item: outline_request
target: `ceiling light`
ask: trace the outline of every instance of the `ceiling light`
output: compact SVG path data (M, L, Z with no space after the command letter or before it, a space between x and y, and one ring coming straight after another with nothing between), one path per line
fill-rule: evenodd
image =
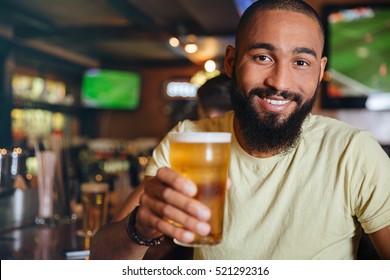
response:
M181 44L180 43L179 39L175 37L171 37L169 40L169 44L173 47L177 47Z
M191 54L197 52L198 48L198 46L194 43L188 43L184 46L184 50L188 53Z
M216 68L216 64L213 60L209 60L205 62L204 67L207 72L213 72Z

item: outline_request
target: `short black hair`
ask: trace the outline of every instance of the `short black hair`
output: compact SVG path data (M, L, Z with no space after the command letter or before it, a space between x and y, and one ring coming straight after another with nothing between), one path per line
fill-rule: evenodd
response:
M239 46L239 42L241 39L242 34L248 25L254 14L261 11L275 10L279 10L295 12L304 14L310 17L315 20L318 24L320 28L322 34L323 42L325 39L325 34L323 22L318 14L310 5L305 2L301 0L258 0L248 7L243 14L240 19L236 32L236 48L240 47Z
M231 88L231 79L225 74L220 74L220 75L212 78L208 80L198 89L197 93L198 101L203 110L207 112L213 109L217 109L221 111L226 111L231 110L232 106L231 105L231 96L230 92Z

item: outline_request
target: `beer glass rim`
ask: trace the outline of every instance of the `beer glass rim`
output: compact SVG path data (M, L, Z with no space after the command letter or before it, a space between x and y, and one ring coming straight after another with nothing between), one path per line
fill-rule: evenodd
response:
M231 133L225 132L171 132L168 136L170 141L180 142L197 143L230 143L231 141Z
M84 192L91 192L95 193L100 192L106 192L109 190L109 186L108 183L100 182L87 182L81 184L81 191Z

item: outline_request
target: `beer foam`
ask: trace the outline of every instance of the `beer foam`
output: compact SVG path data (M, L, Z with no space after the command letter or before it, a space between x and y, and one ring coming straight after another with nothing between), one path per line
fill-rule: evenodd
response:
M168 136L170 141L178 142L199 143L230 143L231 141L231 133L219 132L171 132Z
M89 182L85 183L82 183L81 186L81 190L82 192L97 193L102 192L106 192L109 190L109 186L107 183L95 182Z

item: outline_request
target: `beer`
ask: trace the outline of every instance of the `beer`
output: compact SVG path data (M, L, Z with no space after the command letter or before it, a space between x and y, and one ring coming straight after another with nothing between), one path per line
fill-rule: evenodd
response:
M108 210L109 194L109 188L108 184L104 183L93 183L83 183L81 186L81 197L83 208L83 229L81 235L92 237L99 228L106 223L107 219Z
M170 145L170 158L171 168L177 172L190 179L197 185L198 190L195 198L209 207L212 213L209 222L211 226L211 232L206 236L202 236L195 234L195 240L190 244L179 244L189 246L210 245L219 244L222 240L223 223L226 183L230 161L230 149L231 133L208 133L202 132L194 133L190 133L172 133L169 135Z

